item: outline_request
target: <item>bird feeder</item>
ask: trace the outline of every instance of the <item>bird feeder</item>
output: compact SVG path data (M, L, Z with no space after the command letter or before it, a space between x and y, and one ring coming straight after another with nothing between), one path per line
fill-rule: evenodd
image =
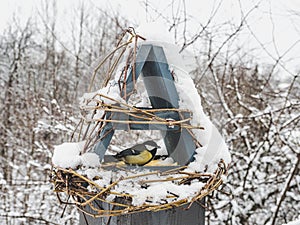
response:
M191 113L187 112L181 113L175 109L179 109L179 97L174 82L163 48L161 47L150 44L146 44L140 46L136 55L136 60L135 64L131 69L126 77L124 87L121 91L121 96L127 100L134 90L134 85L141 74L142 74L145 87L149 97L152 107L147 109L146 108L140 109L138 108L129 115L122 112L107 113L105 117L107 121L115 121L106 123L105 127L101 132L99 136L100 141L96 145L94 150L99 156L101 160L104 159L104 156L115 130L159 130L163 133L164 141L169 156L181 165L185 165L192 160L196 147L192 137L186 128L176 125L176 122L184 120L191 117ZM152 124L146 123L150 120L148 116L144 117L142 111L152 110L154 116L167 120L172 121L174 125L169 126L168 124ZM137 120L139 123L126 124L119 122L128 120L128 122ZM141 118L137 118L140 114ZM163 111L158 110L163 108Z
M92 97L86 101L84 110L89 112L79 124L78 140L85 140L84 151L91 151L98 155L101 165L96 175L76 169L55 167L53 174L53 182L60 202L64 204L75 204L80 211L80 225L86 225L102 224L113 225L129 224L174 225L180 224L199 225L204 224L204 198L219 187L222 183L222 177L227 171L227 165L221 158L213 173L193 171L187 168L195 159L196 150L201 144L193 135L192 129L204 129L200 126L192 126L191 121L193 114L189 109L179 108L180 97L176 88L174 75L171 70L163 47L155 44L146 42L138 45L137 40L144 39L130 31L131 39L124 44L120 44L112 54L118 50L122 53L114 59L113 67L109 68L108 81L122 55L126 59L118 79L118 95L111 96L100 92L94 93ZM129 166L117 167L112 156L105 155L116 130L136 130L140 131L147 130L160 130L167 152L167 156L173 159L176 165L166 166L143 166L139 167ZM141 76L150 101L151 107L138 107L127 102L136 90L137 81ZM144 202L138 202L136 196L142 193L152 192L153 196L148 195ZM155 189L165 193L164 197L156 198ZM67 200L62 198L61 193L67 194ZM163 187L174 188L175 192ZM72 198L72 203L69 202L68 198ZM180 195L186 192L191 194ZM110 86L106 90L114 88Z

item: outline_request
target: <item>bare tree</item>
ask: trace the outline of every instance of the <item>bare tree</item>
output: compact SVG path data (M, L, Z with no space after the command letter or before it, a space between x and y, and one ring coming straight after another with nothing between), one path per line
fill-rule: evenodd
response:
M0 152L0 194L1 198L0 219L5 224L20 224L25 220L25 224L33 222L44 224L75 224L78 220L78 211L74 208L67 208L65 212L71 216L66 218L60 218L63 211L49 185L49 176L53 145L67 141L74 127L76 111L74 106L78 101L78 96L87 91L93 62L104 56L116 42L116 34L121 32L121 23L118 18L113 16L109 17L96 11L91 11L83 5L78 11L74 7L74 22L73 27L79 27L78 31L73 31L73 40L68 40L61 37L57 27L57 10L56 1L43 1L38 15L29 19L25 26L21 25L17 19L7 29L5 33L0 36L0 70L1 76L0 85L3 92L0 93L1 105L0 141L1 145ZM72 35L72 29L68 32Z
M202 98L202 103L207 113L225 136L232 152L232 161L228 176L228 181L221 191L208 199L208 224L254 224L258 221L262 224L281 224L290 220L294 219L300 209L297 199L300 187L296 184L299 179L299 150L300 144L297 137L299 130L299 93L299 73L292 72L285 66L284 58L299 42L291 43L291 47L281 54L276 48L277 55L271 54L253 31L249 23L252 14L260 8L262 1L258 1L245 12L240 1L236 1L240 5L241 17L240 22L235 24L230 21L219 23L215 22L221 10L222 1L217 1L213 7L210 18L205 22L199 23L199 29L190 30L191 19L195 21L195 17L188 12L185 1L169 1L169 10L174 13L169 15L155 7L149 1L145 1L145 8L148 14L155 15L166 21L175 36L177 43L182 45L182 50L189 49L197 53L196 60L198 66L193 72L194 81ZM270 57L274 63L267 66L255 61L255 56L250 54L236 44L240 34L247 32ZM290 78L285 80L281 79L278 71L288 73ZM272 21L272 11L268 11ZM224 36L220 31L226 31Z

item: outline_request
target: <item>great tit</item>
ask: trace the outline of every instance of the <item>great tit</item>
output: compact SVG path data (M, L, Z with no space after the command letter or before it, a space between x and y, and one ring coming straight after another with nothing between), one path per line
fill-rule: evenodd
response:
M125 164L142 166L150 162L154 157L157 151L157 148L161 148L153 141L147 141L143 143L135 145L122 151L119 153L117 153L114 157L127 163Z

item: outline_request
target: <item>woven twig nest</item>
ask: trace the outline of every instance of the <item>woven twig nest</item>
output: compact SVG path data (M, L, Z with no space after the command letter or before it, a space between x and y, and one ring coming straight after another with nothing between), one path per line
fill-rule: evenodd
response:
M74 204L83 212L94 217L114 216L147 211L157 211L164 210L185 205L188 207L193 203L200 200L218 188L223 182L222 178L227 172L227 165L221 160L214 174L206 173L188 172L187 167L179 167L164 171L156 170L147 171L147 169L125 171L127 170L114 170L102 168L98 170L98 175L91 177L84 175L84 172L79 172L72 169L56 168L53 171L53 177L54 189L61 203L66 204ZM144 190L151 189L151 187L157 185L164 186L172 185L173 192L167 190L165 198L159 199L155 198L158 193L151 192L142 204L135 203L136 198L139 198L138 193ZM129 188L125 191L119 192L117 188L125 183L134 185L133 194ZM114 173L109 182L105 186L103 183L107 182L107 177L101 176L107 173ZM187 191L195 184L191 191L194 193L188 196L182 195L181 190ZM61 193L68 195L72 200L71 202L62 200ZM90 210L85 210L88 205ZM163 192L163 187L160 191Z
M60 203L68 205L75 205L84 213L95 217L114 216L147 211L158 211L186 205L187 209L191 204L200 200L214 191L223 183L223 177L227 174L228 160L218 159L213 161L216 165L208 172L202 168L195 169L191 164L197 162L197 159L185 166L144 166L140 167L126 166L121 166L117 163L111 163L103 162L99 167L83 169L79 167L75 169L54 165L52 181ZM191 120L196 118L195 113L190 110L170 108L164 109L141 109L129 104L125 100L129 95L133 95L135 90L129 93L126 92L126 84L127 70L135 65L138 35L130 33L131 37L129 41L123 44L120 42L118 47L98 65L93 74L90 89L94 86L95 74L106 61L113 62L108 70L104 85L107 90L105 94L101 92L89 94L81 106L82 117L71 138L72 142L84 141L84 146L81 150L81 154L92 151L94 147L107 133L103 132L106 124L111 123L130 125L131 124L139 124L164 125L170 127L177 126L179 131L185 128L192 137L196 148L203 147L195 134L196 131L202 131L206 129L198 124L192 124ZM126 49L134 41L134 47L129 52L125 67L122 71L116 86L107 86L113 72ZM168 112L173 111L180 115L180 120L172 120L157 116L156 112ZM120 112L127 117L131 117L131 121L116 120L106 115ZM118 93L112 96L107 94L113 89L117 89L113 94ZM120 55L114 55L117 50L121 51ZM119 93L127 93L121 98ZM213 148L220 147L213 144ZM187 118L181 115L188 114ZM99 137L102 131L103 137Z

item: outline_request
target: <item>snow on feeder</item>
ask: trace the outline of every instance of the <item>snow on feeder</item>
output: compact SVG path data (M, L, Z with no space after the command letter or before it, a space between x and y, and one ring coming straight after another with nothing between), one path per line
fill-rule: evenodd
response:
M130 28L124 34L116 49L100 63L93 73L90 89L95 85L95 74L106 64L110 64L106 77L103 88L95 92L84 94L81 105L82 117L72 138L72 142L56 146L53 157L54 170L53 175L54 190L57 194L61 203L76 205L83 215L89 215L94 218L126 215L135 213L154 212L182 207L190 208L194 202L198 202L215 190L222 184L224 176L227 172L230 156L225 142L215 127L204 113L201 104L200 97L190 76L187 72L186 63L177 46L162 41L148 31L144 32L140 31L141 37ZM138 131L157 130L161 131L161 138L166 150L164 154L158 153L150 163L143 166L135 166L122 164L109 154L107 150L116 131L128 132L134 130ZM129 34L129 41L121 42Z

